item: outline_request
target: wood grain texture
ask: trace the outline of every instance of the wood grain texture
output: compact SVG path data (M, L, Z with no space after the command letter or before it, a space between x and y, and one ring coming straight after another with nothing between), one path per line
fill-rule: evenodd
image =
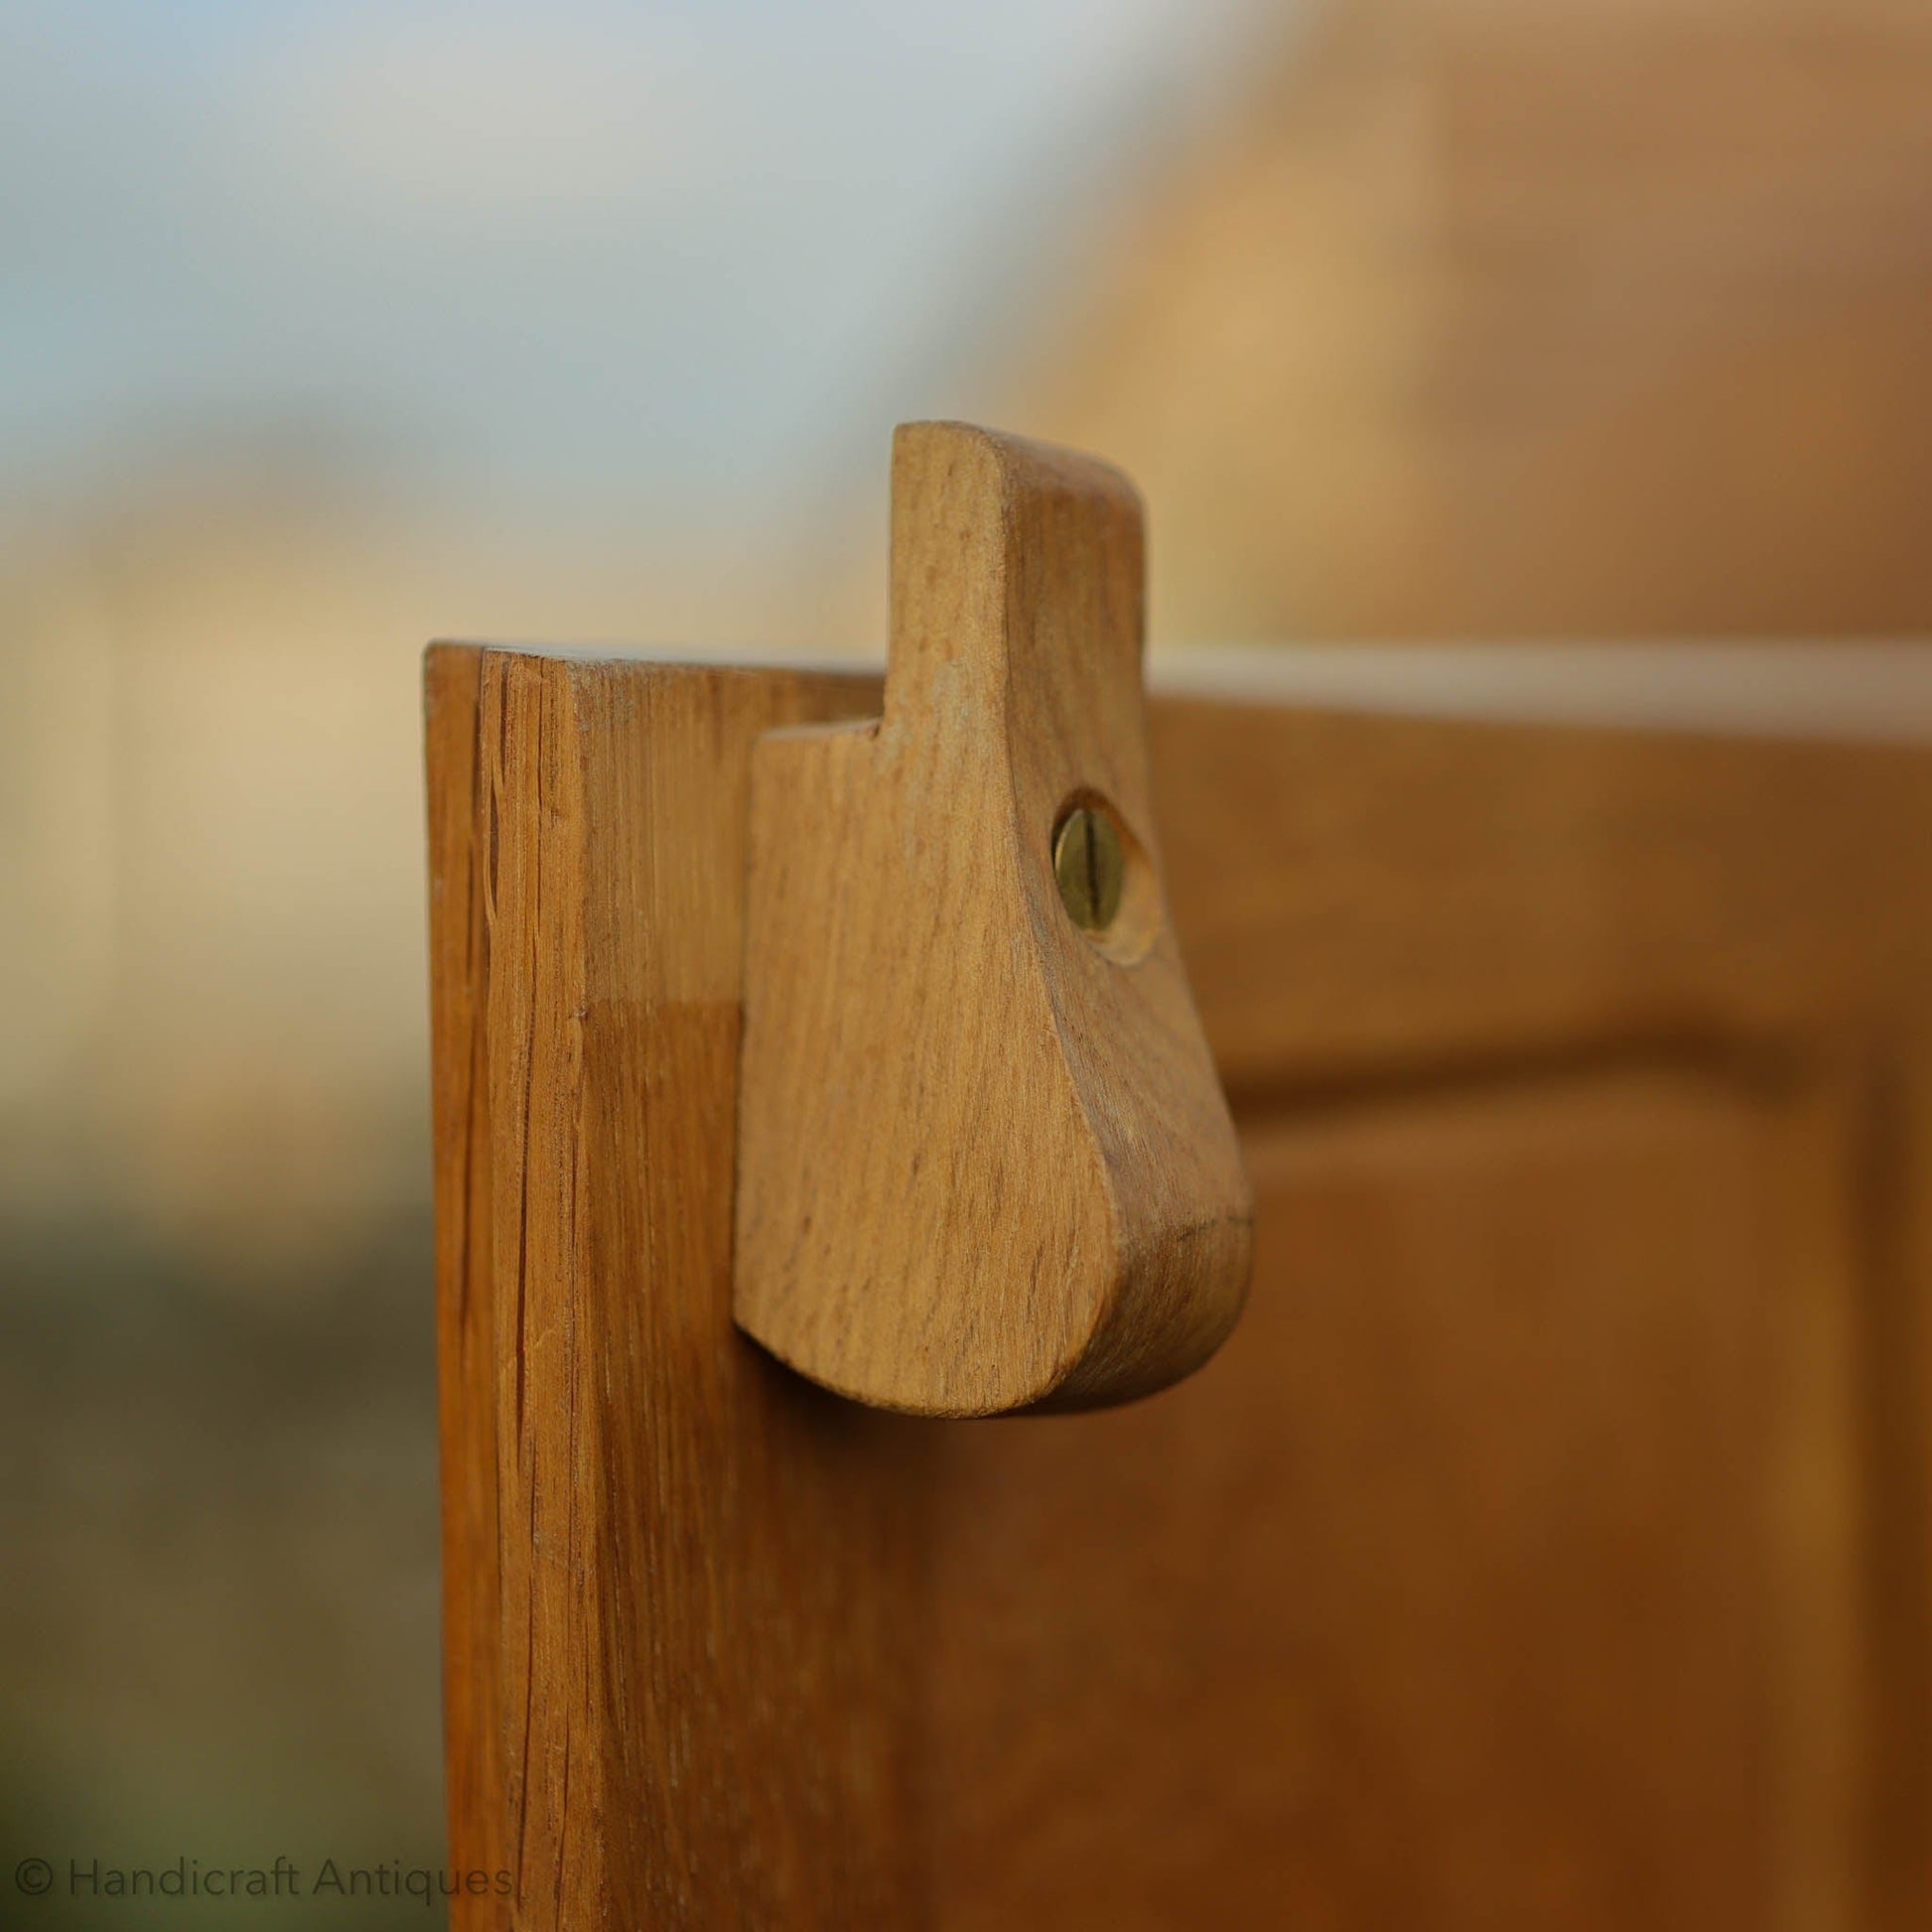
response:
M1292 712L1265 704L1155 703L1150 740L1173 918L1258 1184L1256 1287L1229 1346L1185 1386L1118 1412L952 1424L880 1416L813 1391L733 1329L728 1287L747 778L757 737L775 726L878 716L878 681L446 650L430 666L453 1861L513 1870L515 1899L463 1904L460 1926L1732 1926L1759 1932L1923 1926L1932 1832L1932 1614L1928 1614L1932 1123L1932 758L1921 752Z
M1775 1838L1765 1763L1772 1445L1772 1144L1755 1095L1721 1075L1642 1064L1252 1122L1261 1241L1250 1313L1220 1356L1189 1384L1131 1412L948 1442L937 1560L935 1883L950 1928L1231 1926L1725 1928L1766 1925Z
M1154 765L1164 816L1169 893L1202 1023L1230 1092L1376 1078L1400 1081L1629 1042L1793 1036L1860 1013L1881 1025L1919 1010L1932 925L1926 750L1323 712L1171 697L1150 708Z
M745 757L759 730L846 709L855 687L832 680L679 671L441 646L429 658L447 1650L452 1863L512 1876L513 1897L458 1900L459 1927L906 1924L915 1916L908 1717L914 1696L913 1541L907 1507L918 1456L881 1438L897 1425L817 1392L739 1339L728 1316Z
M1140 508L1129 483L1100 463L955 424L903 426L895 441L892 641L882 722L766 737L754 755L734 1306L739 1323L787 1363L845 1395L907 1412L953 1415L1095 1405L1146 1394L1197 1368L1232 1327L1248 1280L1252 1213L1235 1138L1166 914L1149 784L1142 692L1143 571ZM1117 916L1093 939L1073 925L1053 881L1053 828L1076 802L1108 815L1126 850L1126 883Z

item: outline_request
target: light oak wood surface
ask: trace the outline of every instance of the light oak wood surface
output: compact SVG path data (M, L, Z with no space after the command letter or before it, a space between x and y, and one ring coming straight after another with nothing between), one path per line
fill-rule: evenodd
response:
M731 1188L741 961L746 759L759 731L864 706L865 686L725 672L661 676L636 667L449 647L429 656L446 1655L453 1865L518 1874L515 1902L466 1898L452 1907L459 1926L852 1925L908 1923L917 1915L913 1710L917 1525L904 1444L881 1440L878 1417L812 1389L742 1338L730 1322Z
M1216 1358L1174 1390L1105 1413L952 1422L880 1414L813 1388L733 1327L731 1280L750 769L764 732L881 716L879 679L439 646L428 664L452 1863L512 1871L515 1897L459 1900L452 1922L475 1927L1670 1927L1917 1930L1932 1916L1932 1439L1931 752L1914 749L1338 713L1175 697L1149 706L1151 778L1171 919L1256 1185L1256 1275L1243 1319Z
M734 1307L739 1323L783 1360L844 1395L908 1412L960 1415L1101 1404L1148 1393L1198 1367L1231 1328L1248 1282L1252 1211L1237 1145L1166 913L1148 773L1142 692L1143 571L1140 508L1129 483L1100 463L956 424L918 424L898 431L894 462L893 639L881 722L768 733L753 753ZM1103 815L1123 851L1125 878L1115 915L1092 934L1075 925L1054 884L1053 831L1076 806Z

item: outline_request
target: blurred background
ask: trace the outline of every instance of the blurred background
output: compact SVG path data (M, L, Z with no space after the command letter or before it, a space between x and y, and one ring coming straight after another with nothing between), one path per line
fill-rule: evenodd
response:
M1884 636L1932 629L1932 14L1900 0L1037 0L374 7L293 0L0 0L0 1847L60 1858L441 1862L418 653L432 634L878 656L883 644L887 438L897 418L957 414L1105 452L1149 497L1156 642ZM3 1894L0 1924L92 1923Z

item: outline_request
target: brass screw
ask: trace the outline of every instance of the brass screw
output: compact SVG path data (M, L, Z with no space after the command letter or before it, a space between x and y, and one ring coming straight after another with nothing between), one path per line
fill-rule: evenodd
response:
M1118 828L1109 812L1097 805L1082 803L1069 810L1055 833L1052 856L1055 879L1064 907L1076 926L1087 933L1102 934L1111 926L1120 909L1125 877L1125 856Z

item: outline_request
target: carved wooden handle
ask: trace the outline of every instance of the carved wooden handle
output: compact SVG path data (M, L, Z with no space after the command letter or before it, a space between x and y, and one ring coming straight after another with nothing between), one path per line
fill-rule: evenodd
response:
M1100 462L959 425L913 424L897 431L894 452L892 628L883 720L768 733L754 750L736 1223L735 1315L747 1332L807 1376L862 1402L918 1413L964 1415L1115 1403L1169 1384L1204 1362L1235 1322L1250 1271L1251 1201L1233 1130L1165 910L1151 811L1142 696L1143 553L1140 502L1128 481Z

